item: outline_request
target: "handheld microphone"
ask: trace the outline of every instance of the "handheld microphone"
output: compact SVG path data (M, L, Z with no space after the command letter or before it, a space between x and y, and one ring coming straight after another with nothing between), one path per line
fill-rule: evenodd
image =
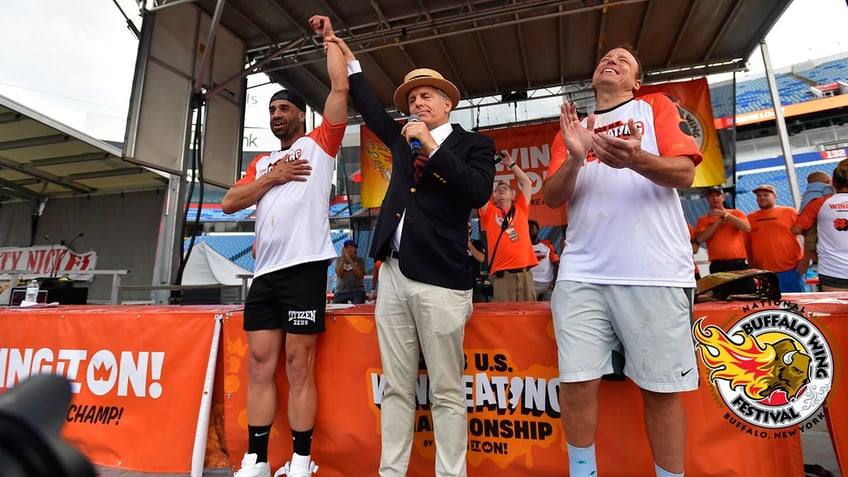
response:
M419 140L413 137L410 141L411 148L413 157L418 156L421 150L421 144ZM411 114L408 118L407 122L420 122L420 117L415 114Z

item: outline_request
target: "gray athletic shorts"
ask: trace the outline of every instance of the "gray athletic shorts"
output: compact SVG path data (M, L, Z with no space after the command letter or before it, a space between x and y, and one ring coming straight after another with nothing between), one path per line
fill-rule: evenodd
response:
M593 380L613 372L611 353L615 348L625 355L624 373L640 388L656 392L670 392L689 391L697 388L699 377L691 329L692 311L692 290L687 288L589 284L570 281L558 281L552 295L551 305L558 350L559 377L561 382L579 382Z

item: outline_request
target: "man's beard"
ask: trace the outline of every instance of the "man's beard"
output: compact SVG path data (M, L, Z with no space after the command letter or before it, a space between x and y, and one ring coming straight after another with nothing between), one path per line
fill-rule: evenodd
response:
M287 122L285 127L281 130L277 131L272 129L272 132L276 137L282 141L288 140L296 136L298 131L302 126L298 123Z

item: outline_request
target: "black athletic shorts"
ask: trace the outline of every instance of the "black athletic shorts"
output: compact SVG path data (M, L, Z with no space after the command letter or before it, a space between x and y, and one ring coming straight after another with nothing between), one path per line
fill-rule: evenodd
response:
M309 262L262 275L253 279L245 304L244 313L244 331L266 330L282 328L286 333L301 334L313 334L325 331L326 288L329 260Z

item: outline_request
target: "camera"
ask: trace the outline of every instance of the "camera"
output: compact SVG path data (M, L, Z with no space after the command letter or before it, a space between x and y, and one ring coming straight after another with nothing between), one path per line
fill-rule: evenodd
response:
M473 301L482 302L490 302L493 295L493 286L488 273L482 273L475 280L473 293L475 300Z
M95 472L90 462L76 449L65 443L59 434L71 399L70 381L57 375L42 374L32 376L0 395L0 470L4 477L50 477L59 475L67 477L95 477Z

